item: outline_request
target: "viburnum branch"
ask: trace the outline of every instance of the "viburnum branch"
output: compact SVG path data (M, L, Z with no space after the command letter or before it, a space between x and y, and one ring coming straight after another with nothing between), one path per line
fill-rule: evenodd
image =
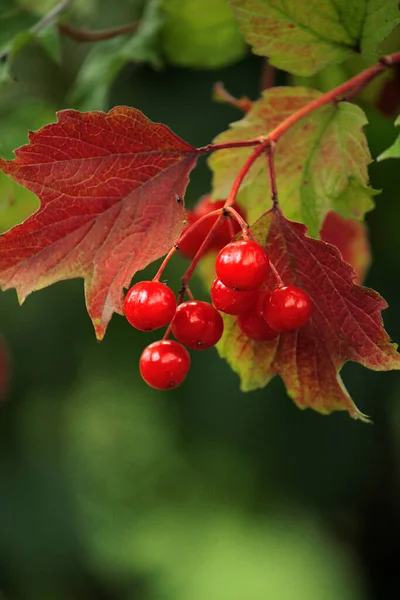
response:
M377 76L392 66L400 63L400 51L389 55L381 57L378 62L332 90L323 94L291 115L283 121L273 130L267 134L253 139L234 142L228 142L221 144L211 144L197 149L200 154L231 148L257 146L266 147L269 142L277 142L284 133L285 133L298 122L315 111L331 102L337 102L353 96L353 92L358 93ZM254 159L262 153L262 149Z
M108 29L96 31L92 31L73 27L67 24L61 23L58 26L60 33L76 41L85 43L86 42L95 42L112 39L121 35L125 35L131 33L136 32L139 26L139 22L136 22Z
M206 154L217 150L221 150L235 148L240 148L251 147L259 145L263 143L265 139L265 135L260 137L248 140L240 141L229 142L218 144L209 144L203 147L197 148L198 155Z

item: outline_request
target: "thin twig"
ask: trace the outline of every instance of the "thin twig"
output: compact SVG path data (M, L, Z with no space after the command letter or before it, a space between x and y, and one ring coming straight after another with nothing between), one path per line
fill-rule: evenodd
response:
M245 113L251 109L253 103L248 97L244 96L240 98L235 97L227 90L222 82L216 82L213 87L213 98L217 101L225 103L237 108Z
M260 136L253 139L222 143L223 144L212 144L199 148L198 152L202 154L222 149L256 146L262 146L269 142L277 142L282 135L298 122L320 108L332 102L336 102L342 100L354 91L358 93L376 77L380 74L396 64L400 64L400 52L396 52L391 55L381 57L378 62L332 90L323 94L291 115L283 121L272 131L264 136ZM255 150L257 157L263 152L258 152L259 148Z
M44 29L59 17L62 13L66 11L70 4L71 4L72 0L62 0L58 4L39 20L36 24L31 27L28 31L33 34L37 34ZM4 63L8 58L10 50L5 50L0 56L0 62Z
M59 31L64 35L76 41L85 43L90 42L95 42L112 39L118 36L125 35L131 33L136 32L139 26L138 22L107 29L96 31L92 31L84 29L75 28L67 24L62 23L58 24Z

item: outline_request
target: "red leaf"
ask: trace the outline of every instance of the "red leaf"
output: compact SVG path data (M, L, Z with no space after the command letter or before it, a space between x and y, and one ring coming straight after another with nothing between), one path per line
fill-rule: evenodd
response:
M324 414L337 410L347 410L353 418L366 419L353 403L339 375L339 371L346 361L355 361L373 370L400 369L400 358L383 327L381 311L388 306L377 292L354 284L355 274L350 265L342 261L338 250L332 245L307 237L305 225L288 221L280 212L270 211L258 220L252 228L257 238L263 243L285 284L294 284L306 290L314 304L310 323L296 331L283 334L276 339L268 342L252 342L241 333L234 319L226 318L226 332L218 348L242 378L242 388L248 390L266 385L272 376L279 373L284 381L289 394L301 408L312 408ZM271 274L269 284L272 288L276 283Z
M184 208L177 198L183 197L188 183L188 176L197 159L197 150L172 133L165 125L150 122L140 111L126 107L117 107L108 113L98 112L82 113L69 109L58 113L58 122L47 126L29 136L30 143L16 151L16 158L12 161L0 160L0 168L41 198L41 207L35 214L0 237L0 284L4 290L15 286L21 303L29 293L63 279L84 277L86 303L98 337L102 338L113 312L122 312L124 287L128 286L134 274L167 252L178 237L184 226Z
M355 271L357 275L355 282L360 284L364 279L371 262L371 254L367 228L365 224L355 220L345 219L335 212L329 212L324 221L320 234L322 240L334 245L340 250L343 260L351 265Z

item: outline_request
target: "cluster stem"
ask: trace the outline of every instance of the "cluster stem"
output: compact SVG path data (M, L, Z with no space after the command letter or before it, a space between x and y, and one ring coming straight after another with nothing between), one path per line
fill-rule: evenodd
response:
M266 154L270 184L273 209L277 210L279 206L274 158L275 154L276 144L287 131L300 121L319 109L333 102L344 101L356 95L377 76L392 66L400 63L400 51L390 55L381 57L379 61L342 84L323 94L288 117L267 134L253 139L211 144L198 148L198 156L220 150L255 147L253 151L248 157L236 178L223 208L219 210L213 211L202 217L183 233L177 243L166 256L157 273L154 280L158 281L168 262L179 247L179 243L198 225L205 219L217 215L219 216L211 228L182 278L182 288L180 294L184 295L189 281L199 261L207 249L212 238L219 226L223 217L228 213L237 220L240 225L244 239L249 239L249 226L233 207L240 188L246 176L255 162L261 155ZM221 87L225 101L228 97L228 93ZM280 277L274 268L275 274L279 282ZM245 109L251 108L250 103ZM230 97L229 102L233 103Z

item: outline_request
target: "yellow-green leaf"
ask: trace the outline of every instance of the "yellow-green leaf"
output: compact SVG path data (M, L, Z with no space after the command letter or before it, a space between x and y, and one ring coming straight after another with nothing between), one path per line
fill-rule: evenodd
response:
M376 48L397 25L400 20L400 14L397 0L310 0L230 0L244 35L256 54L269 57L272 64L297 75L309 76L329 65L342 62L352 55L360 53L370 57L377 55Z
M312 236L317 237L323 220L331 209L345 218L362 219L365 213L373 207L372 197L375 193L368 185L368 165L371 159L363 129L367 121L364 112L353 104L344 102L323 107L287 131L277 143L275 159L279 200L284 213L289 218L304 223ZM319 96L319 92L305 88L283 87L266 91L261 99L254 103L250 111L239 121L232 124L231 128L216 138L215 143L249 139L267 134L286 118ZM269 182L266 159L259 158L244 180L238 199L248 212L248 221L252 223L271 206ZM216 151L209 161L214 174L213 185L213 197L226 197L240 168L253 150L249 147Z

